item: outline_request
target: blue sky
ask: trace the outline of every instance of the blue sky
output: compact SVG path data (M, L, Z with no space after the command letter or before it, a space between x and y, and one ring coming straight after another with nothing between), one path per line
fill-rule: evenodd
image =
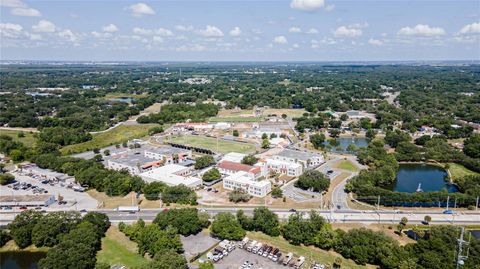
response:
M480 1L404 1L400 0L360 1L299 0L241 1L227 0L205 1L200 0L140 1L57 0L53 1L0 0L0 59L5 60L74 60L97 61L299 61L456 60L480 60Z

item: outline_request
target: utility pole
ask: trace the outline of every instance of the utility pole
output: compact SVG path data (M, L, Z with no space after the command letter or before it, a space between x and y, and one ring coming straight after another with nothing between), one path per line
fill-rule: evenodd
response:
M476 201L476 211L478 211L479 200L479 196L477 196Z
M464 240L464 227L461 227L461 232L460 237L461 238L457 239L458 245L458 253L456 259L456 269L459 269L460 267L460 266L464 265L464 259L465 261L468 257L468 250L466 256L462 256L463 246L468 246L469 243Z
M446 210L450 209L449 208L449 196L447 196L447 205Z
M456 209L457 202L457 198L455 198L454 209Z
M377 203L377 212L379 210L380 196L378 196Z

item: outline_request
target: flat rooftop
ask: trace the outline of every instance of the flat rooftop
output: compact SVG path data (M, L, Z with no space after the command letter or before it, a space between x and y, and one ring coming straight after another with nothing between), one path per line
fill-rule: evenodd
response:
M280 156L305 161L306 161L309 159L316 157L321 157L321 155L314 153L288 149L285 149L276 155Z
M118 154L114 156L107 156L106 160L126 165L133 166L138 165L136 164L143 165L149 163L158 162L158 160L151 158L145 157L143 153L139 151L132 151L126 153Z
M1 197L0 195L0 202L43 202L49 200L54 195L5 195L7 196L2 195Z

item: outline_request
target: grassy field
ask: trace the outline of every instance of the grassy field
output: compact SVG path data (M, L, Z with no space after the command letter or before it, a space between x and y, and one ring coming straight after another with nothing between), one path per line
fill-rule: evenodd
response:
M350 171L355 172L359 171L359 168L354 164L351 161L347 160L341 160L336 163L335 163L334 167L336 168Z
M263 118L259 117L242 117L238 116L236 117L213 117L209 118L208 122L258 122L263 120Z
M33 135L33 133L22 131L12 130L8 130L0 129L0 134L2 135L6 135L12 137L13 140L16 141L22 142L25 145L29 147L33 146L35 143L35 139ZM18 137L19 132L24 134L24 137Z
M462 165L454 163L449 163L449 167L450 165L449 171L453 179L453 180L467 176L472 175L479 175L479 173L472 171L466 168Z
M106 263L110 265L123 265L129 268L137 268L147 263L149 261L137 253L137 244L133 242L121 232L120 232L116 226L111 226L102 240L102 245L101 249L97 254L97 261L100 262Z
M254 153L256 149L255 150L255 146L250 144L223 140L204 136L198 136L189 135L185 136L177 136L171 137L170 141L176 143L182 144L209 149L216 152L225 153L231 152L248 153ZM217 148L217 142L218 144L218 151Z
M292 245L287 241L281 237L272 237L259 232L247 232L247 236L251 239L256 240L262 242L267 242L272 245L279 248L283 253L293 252L296 257L300 256L304 256L306 260L304 268L309 268L314 262L318 262L329 265L330 269L336 257L342 257L339 254L331 251L326 251L318 248L302 246L298 246ZM367 266L358 265L353 261L342 258L342 268L348 268L352 269L357 268L377 268L371 265Z
M280 116L283 114L285 114L290 117L294 118L303 116L303 114L307 112L305 109L266 109L263 113L264 116L269 115L276 114L274 115Z
M61 152L64 153L70 154L83 152L91 150L95 148L102 148L111 145L118 144L131 139L144 137L148 134L148 130L153 127L159 125L153 124L141 124L139 125L121 125L113 129L103 133L94 134L92 140L82 143L67 146L61 149Z

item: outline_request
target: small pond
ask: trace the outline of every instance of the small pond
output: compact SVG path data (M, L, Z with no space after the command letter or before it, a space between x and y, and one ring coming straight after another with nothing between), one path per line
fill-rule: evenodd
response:
M19 251L9 251L5 252L0 252L0 268L5 269L34 269L38 268L37 265L38 261L46 256L46 252L41 252Z
M395 185L391 189L398 192L403 192L412 193L416 192L419 186L423 192L429 192L440 191L445 188L449 192L456 192L458 191L456 187L445 180L447 177L447 172L442 168L434 165L424 164L401 164L398 171Z
M357 137L342 137L336 139L336 142L333 146L329 141L325 141L324 144L328 147L330 147L329 151L337 153L352 153L348 151L347 152L347 147L351 144L353 144L358 148L368 147L369 140L367 138Z
M132 98L128 97L120 97L118 98L113 98L109 99L110 101L119 102L130 103L134 100Z

